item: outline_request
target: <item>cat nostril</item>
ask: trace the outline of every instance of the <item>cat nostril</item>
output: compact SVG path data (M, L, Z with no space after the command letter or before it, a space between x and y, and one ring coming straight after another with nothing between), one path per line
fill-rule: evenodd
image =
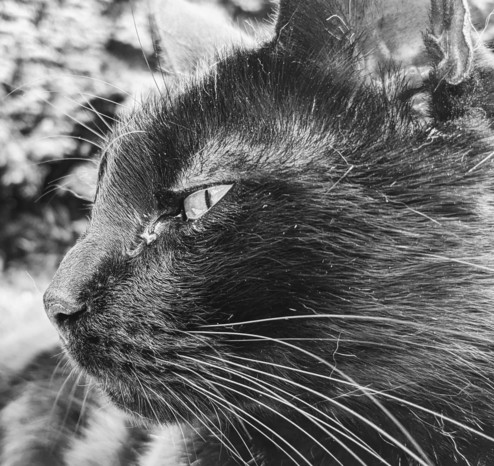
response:
M81 315L87 311L87 307L86 304L82 304L72 299L61 296L57 293L46 292L44 301L47 314L53 324L61 331L66 330L67 325L72 321L77 320Z

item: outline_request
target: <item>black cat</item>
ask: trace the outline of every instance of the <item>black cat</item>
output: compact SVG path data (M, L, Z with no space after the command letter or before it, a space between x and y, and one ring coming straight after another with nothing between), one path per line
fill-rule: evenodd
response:
M473 41L468 10L463 0L433 0L429 32L407 28L407 17L401 24L402 39L412 52L403 58L393 40L401 34L376 34L384 12L400 12L401 2L348 4L326 0L282 0L274 38L252 50L240 50L217 62L213 68L170 94L166 89L116 130L103 154L95 203L88 231L66 256L45 296L46 311L58 329L67 354L81 373L96 383L115 406L130 414L134 421L102 403L101 394L67 383L80 393L61 393L54 416L77 439L88 437L92 423L112 433L114 464L179 465L472 465L494 465L494 318L492 313L494 293L493 88L494 66L486 49ZM33 447L33 459L63 457L64 443ZM171 426L178 439L173 452L160 426ZM52 399L31 403L44 413ZM133 421L148 426L129 428ZM46 368L47 361L32 364Z

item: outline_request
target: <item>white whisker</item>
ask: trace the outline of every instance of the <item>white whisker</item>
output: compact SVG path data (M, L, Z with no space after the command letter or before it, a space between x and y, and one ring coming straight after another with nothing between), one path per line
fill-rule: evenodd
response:
M335 400L311 389L308 387L301 387L310 392L321 396L329 402L350 413L357 418L374 429L393 443L418 462L421 466L431 466L431 463L426 454L417 442L397 419L373 396L369 396L368 392L362 390L365 395L385 413L388 418L392 421L410 442L423 458L419 456L405 445L371 421L360 414ZM359 388L359 385L349 377L331 364L320 357L304 349L283 341L278 341L273 338L252 334L236 332L220 332L198 331L192 331L189 333L205 334L228 335L236 335L249 337L260 338L289 347L310 357L327 366L341 375L355 386Z

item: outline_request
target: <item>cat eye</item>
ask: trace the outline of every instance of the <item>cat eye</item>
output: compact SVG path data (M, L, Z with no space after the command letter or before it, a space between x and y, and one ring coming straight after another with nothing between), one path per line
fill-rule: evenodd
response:
M187 220L196 220L203 216L208 211L217 203L229 192L233 185L218 185L203 189L195 192L186 197L183 202L183 211L184 215Z

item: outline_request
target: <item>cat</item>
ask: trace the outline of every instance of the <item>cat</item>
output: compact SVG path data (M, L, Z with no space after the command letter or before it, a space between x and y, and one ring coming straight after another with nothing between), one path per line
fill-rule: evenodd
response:
M376 34L376 23L405 5L398 1L358 3L318 0L282 0L273 37L256 47L240 48L215 62L206 73L162 91L116 129L102 155L96 196L88 230L63 260L44 298L48 315L59 332L66 356L58 363L51 352L40 355L6 387L1 415L2 465L109 464L230 466L235 465L442 465L494 465L494 320L491 301L494 295L493 106L494 65L489 52L475 40L465 0L434 0L416 15L429 19L421 29L404 17L401 33ZM404 56L396 42L401 36L411 48ZM62 368L69 363L75 368L67 378Z

